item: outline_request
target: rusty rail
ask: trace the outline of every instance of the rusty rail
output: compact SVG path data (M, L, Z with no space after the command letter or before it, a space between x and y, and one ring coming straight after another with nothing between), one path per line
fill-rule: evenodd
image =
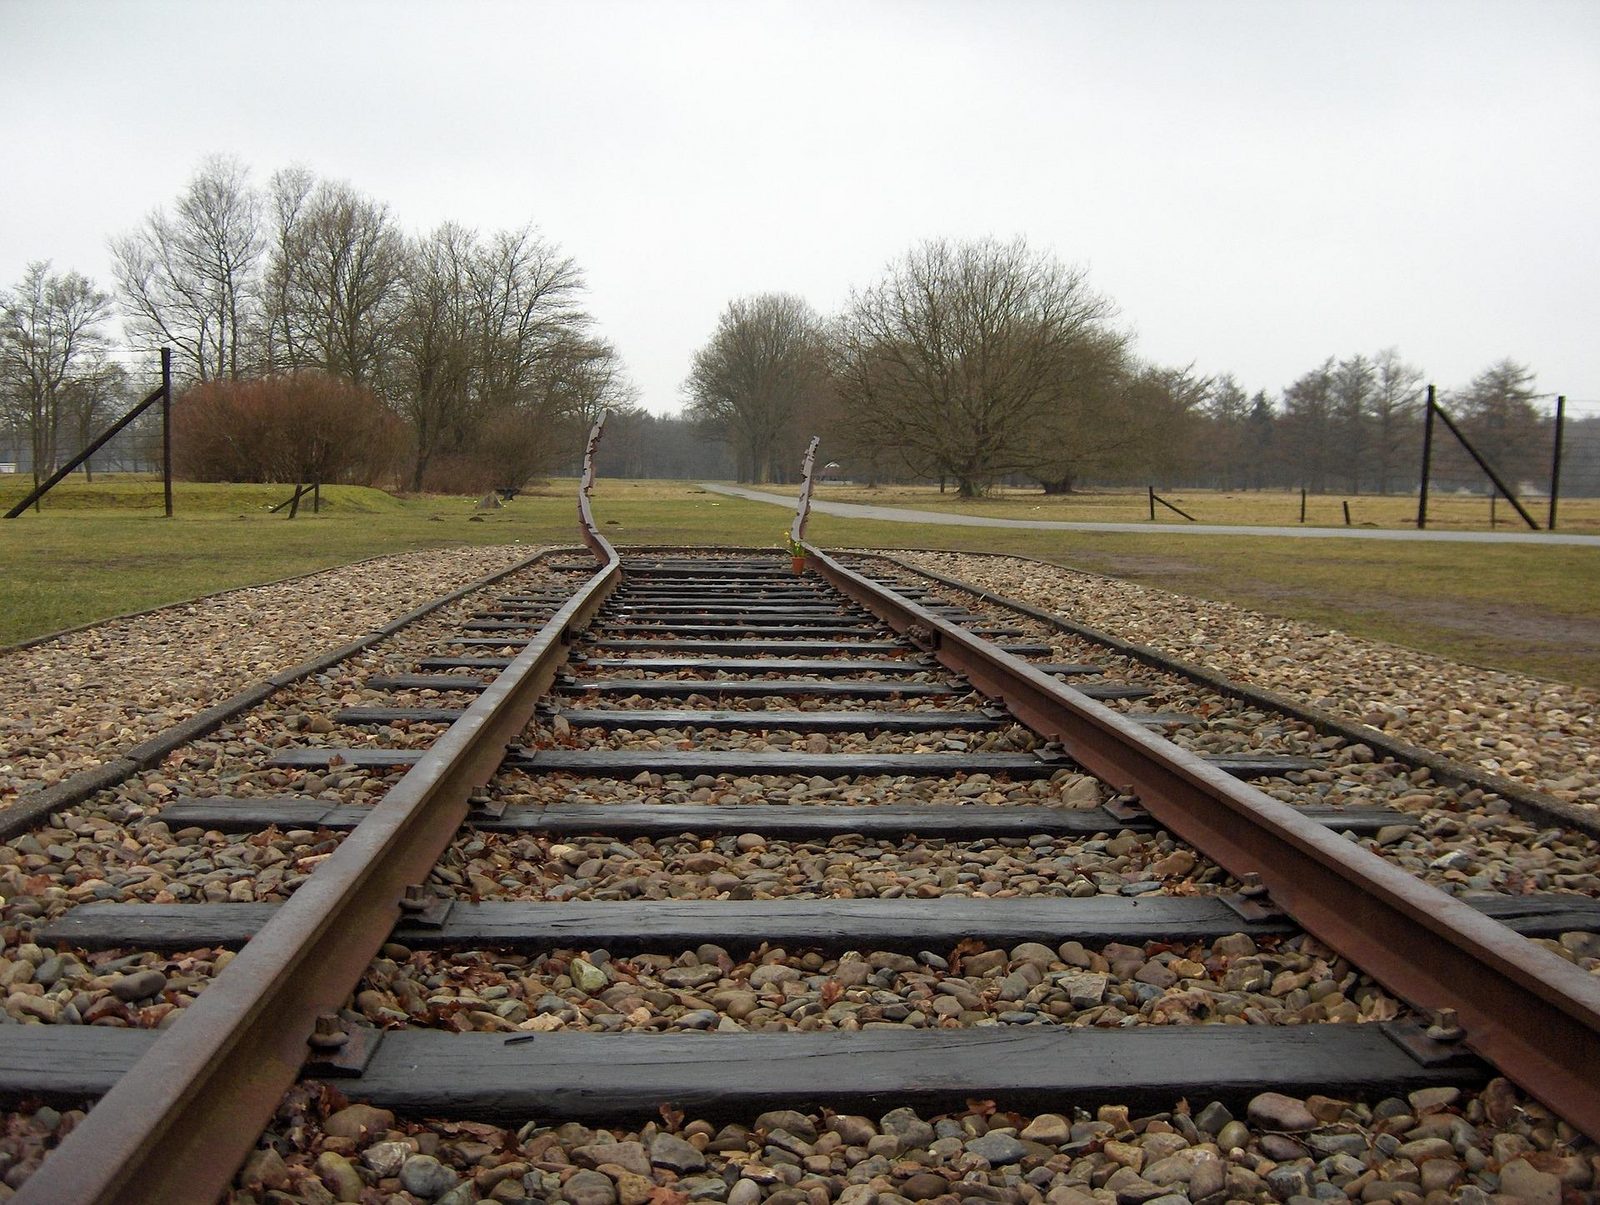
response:
M814 435L809 441L802 463L802 487L797 503L796 514L791 526L790 535L791 543L798 545L804 541L806 527L810 513L814 479L815 454L820 442L820 437Z
M590 430L585 449L582 474L578 494L578 512L580 535L585 545L601 560L616 559L614 552L600 534L594 520L589 501L595 481L597 449L609 411L602 411Z
M470 795L490 779L564 660L572 630L587 623L621 579L620 560L592 523L585 496L580 498L581 534L600 562L599 569L295 893L174 1025L89 1113L17 1195L18 1203L161 1203L215 1199L222 1194L305 1064L319 1019L342 1006L399 918L406 889L423 882L466 816Z
M1135 794L1152 817L1236 876L1257 873L1276 905L1312 934L1412 1004L1425 1009L1454 1009L1468 1046L1587 1135L1600 1139L1600 983L1563 959L1255 789L1219 771L1015 657L811 547L807 549L825 579L930 651L945 666L966 676L976 689L1003 702L1025 725L1061 743L1071 758L1118 790Z

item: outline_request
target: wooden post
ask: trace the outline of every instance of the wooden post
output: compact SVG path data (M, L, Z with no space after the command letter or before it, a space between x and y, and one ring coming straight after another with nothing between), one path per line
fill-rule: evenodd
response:
M1563 440L1565 395L1557 397L1554 427L1554 434L1547 527L1548 531L1555 531L1556 524Z
M1430 384L1427 389L1418 510L1416 525L1419 529L1425 529L1427 521L1427 505L1431 466L1435 403L1435 386Z
M1300 493L1300 506L1299 521L1302 525L1306 522L1307 514L1307 492L1306 487L1302 486Z
M1435 404L1434 411L1450 433L1467 452L1499 493L1504 496L1531 530L1538 530L1537 524L1518 499L1515 493L1488 461L1466 437L1443 408Z
M1352 525L1350 506L1348 500L1342 501L1344 519L1344 523L1347 527Z
M1149 516L1149 520L1153 522L1155 519L1155 495L1153 485L1147 487L1148 494Z
M1490 495L1490 522L1491 530L1494 530L1497 525L1497 511L1496 506L1498 491L1492 484Z
M163 347L161 351L162 387L163 484L165 517L173 517L173 496L171 422L172 385L171 380L171 347Z
M320 475L313 481L313 514L320 514Z

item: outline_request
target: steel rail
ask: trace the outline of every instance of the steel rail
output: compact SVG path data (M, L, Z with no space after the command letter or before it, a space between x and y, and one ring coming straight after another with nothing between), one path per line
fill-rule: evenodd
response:
M1273 902L1310 933L1412 1004L1425 1009L1454 1009L1467 1046L1587 1135L1600 1140L1600 983L1570 963L1248 785L1240 782L1017 658L814 548L807 549L823 577L1010 710L1024 725L1062 744L1070 758L1120 791L1131 793L1162 825L1237 876L1258 873Z
M1207 689L1305 721L1323 735L1335 735L1353 743L1364 743L1379 753L1409 765L1428 769L1434 778L1446 784L1478 788L1502 796L1516 813L1541 825L1568 827L1600 839L1600 816L1523 783L1496 775L1314 706L1275 690L1241 681L1158 648L1129 641L971 582L914 564L896 554L914 550L874 550L857 555L875 559L1028 616L1059 631L1082 638L1161 671L1185 677ZM1019 554L966 551L963 555L1018 560L1057 571L1064 566ZM1078 569L1071 570L1079 575L1115 580Z
M205 736L233 718L262 703L282 689L329 668L380 642L445 606L533 566L557 550L543 550L410 611L368 633L246 687L181 720L99 764L77 772L53 784L17 797L0 815L0 840L7 840L39 826L44 818L123 782L136 773L159 763L177 748ZM140 615L201 600L194 599L165 605ZM256 587L242 587L199 598L217 597ZM293 581L310 574L280 580Z
M616 553L600 534L594 521L590 505L590 499L597 470L597 451L609 410L603 410L592 426L586 441L582 472L578 494L578 511L580 534L585 545L601 560L616 560Z
M409 886L423 883L467 815L470 796L496 773L508 744L522 731L567 654L574 632L590 620L621 579L621 561L593 524L585 495L579 502L583 541L594 551L601 565L493 682L299 888L176 1022L90 1112L19 1191L18 1203L157 1205L219 1198L303 1068L319 1018L342 1006L402 915L401 900Z

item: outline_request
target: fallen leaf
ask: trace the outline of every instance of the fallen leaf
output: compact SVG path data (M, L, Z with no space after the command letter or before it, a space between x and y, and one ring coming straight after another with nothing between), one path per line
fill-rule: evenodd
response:
M984 952L986 948L985 943L975 938L965 938L956 944L949 959L949 973L954 976L959 975L962 961L966 955Z

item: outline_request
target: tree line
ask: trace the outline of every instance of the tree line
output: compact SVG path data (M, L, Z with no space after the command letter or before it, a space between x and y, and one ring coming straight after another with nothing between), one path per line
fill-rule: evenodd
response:
M481 233L448 221L425 233L406 231L388 205L347 184L291 166L257 186L242 163L218 156L203 163L171 206L154 209L136 228L110 239L115 295L75 272L54 272L48 262L32 263L15 289L0 291L0 399L7 420L28 432L35 472L47 472L128 392L126 371L112 360L111 319L120 318L126 346L144 353L171 346L184 401L175 408L175 456L186 475L206 479L309 479L314 472L399 482L414 490L514 486L554 463L600 409L633 398L613 348L594 333L580 267L532 226Z
M828 316L794 294L768 293L731 300L689 366L683 416L651 416L636 406L613 348L595 335L579 267L531 226L481 233L447 221L426 234L407 231L384 202L298 167L278 171L259 187L236 160L206 160L173 203L111 240L113 291L39 261L0 296L0 429L24 439L36 476L47 473L128 401L132 386L111 328L119 319L128 349L172 348L183 399L175 409L177 467L197 479L344 480L438 490L514 488L536 473L569 466L588 424L602 407L614 410L601 469L646 476L731 476L757 483L792 476L809 434L824 433L828 456L856 480L931 480L973 496L998 483L1036 483L1049 493L1120 483L1383 493L1417 488L1425 373L1392 349L1327 359L1275 393L1140 357L1111 300L1093 289L1086 273L1018 241L931 241L914 246ZM1544 482L1551 430L1528 367L1503 359L1442 398L1471 440L1515 483ZM1583 459L1600 438L1591 418L1569 430L1569 491L1594 490L1600 466ZM1482 475L1451 439L1440 438L1434 471L1442 488L1484 488Z
M1157 364L1139 356L1111 301L1091 287L1086 273L1016 241L923 242L890 264L876 282L853 291L840 313L824 316L798 295L769 293L732 300L695 356L685 386L686 414L726 443L740 480L762 483L792 471L807 436L823 432L833 458L856 480L934 480L970 497L1001 483L1033 482L1049 493L1065 493L1083 484L1175 484L1233 489L1303 487L1316 492L1385 493L1417 489L1425 374L1393 349L1328 359L1271 396L1264 389L1249 394L1232 375L1204 376L1187 366ZM1548 470L1550 422L1537 404L1532 370L1504 359L1440 399L1474 443L1512 480L1542 483ZM1438 441L1435 475L1442 486L1478 487L1483 477L1453 440ZM1592 442L1579 429L1575 447Z

